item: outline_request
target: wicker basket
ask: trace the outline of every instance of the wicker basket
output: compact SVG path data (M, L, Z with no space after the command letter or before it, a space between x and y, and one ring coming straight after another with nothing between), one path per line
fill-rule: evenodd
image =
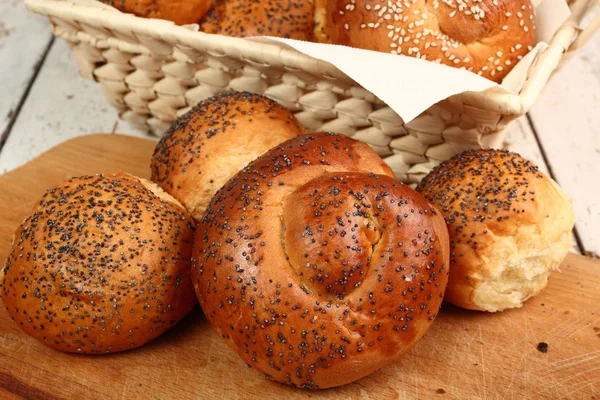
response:
M579 28L582 19L597 4L597 0L577 0L571 5L572 16L557 33L546 50L541 52L529 71L527 81L519 96L493 91L461 93L436 104L412 121L406 123L389 107L332 65L292 50L254 40L206 34L160 20L149 20L122 13L95 1L85 0L24 0L30 10L48 16L56 36L66 40L74 53L83 76L101 83L108 101L118 110L121 118L161 136L175 118L203 99L222 92L237 90L264 94L292 110L307 130L326 130L344 133L371 145L396 172L398 179L410 183L416 183L438 163L466 149L498 146L509 123L529 110L552 74L568 56L583 45L600 25L600 17L593 20L584 31Z

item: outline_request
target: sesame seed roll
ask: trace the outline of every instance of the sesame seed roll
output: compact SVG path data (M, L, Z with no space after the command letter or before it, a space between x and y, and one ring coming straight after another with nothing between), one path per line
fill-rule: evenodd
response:
M530 0L329 0L320 5L326 9L317 12L326 15L324 34L331 42L348 46L415 57L470 71L493 81L501 82L519 60L531 50L535 43L535 25L534 10Z

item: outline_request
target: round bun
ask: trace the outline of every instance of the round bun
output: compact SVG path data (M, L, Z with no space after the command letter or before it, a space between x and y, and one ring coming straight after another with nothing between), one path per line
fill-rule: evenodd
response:
M215 0L215 5L207 14L200 24L200 30L209 33L238 37L265 36L271 36L304 40L308 40L312 38L314 26L313 5L311 0Z
M144 181L126 174L74 177L56 188L47 191L15 233L12 248L0 278L2 299L9 315L26 333L45 344L61 351L83 353L110 353L136 348L157 337L175 324L192 309L196 301L190 277L190 262L193 238L193 221L177 201L155 187L149 190Z
M448 274L449 240L443 219L420 194L395 180L391 171L369 146L342 135L318 133L294 138L269 151L232 178L213 198L197 230L192 263L192 279L203 311L218 334L230 344L247 364L273 380L304 388L328 388L352 382L396 360L424 335L439 311Z
M535 28L534 11L530 0L415 0L408 2L381 0L330 0L325 2L326 10L326 32L333 43L372 50L416 57L468 70L497 82L501 81L518 61L531 50L535 43Z
M156 147L151 164L152 180L181 202L195 219L200 220L213 194L229 179L249 163L276 145L302 133L303 129L292 113L273 101L259 95L241 92L236 92L216 96L200 103L174 123Z
M101 0L102 2L110 5L123 12L130 13L147 18L152 18L168 20L180 25L198 23L211 7L213 2L212 0Z
M421 193L441 211L448 225L452 250L450 278L445 299L455 305L468 309L494 312L521 306L529 298L536 295L546 286L550 270L557 269L571 247L571 231L574 225L574 215L571 201L557 184L529 161L514 153L498 150L468 151L444 162L423 179L416 189Z

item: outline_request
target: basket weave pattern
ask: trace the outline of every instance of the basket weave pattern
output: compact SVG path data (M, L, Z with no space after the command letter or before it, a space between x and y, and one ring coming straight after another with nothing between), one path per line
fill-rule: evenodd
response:
M400 180L409 183L416 183L438 163L466 149L498 146L508 123L526 112L531 105L526 94L498 96L495 92L469 93L454 96L433 106L411 122L405 123L393 110L331 65L293 51L247 39L231 38L200 33L162 21L146 20L86 1L26 0L29 8L50 18L55 35L66 40L75 55L82 75L101 83L106 98L119 112L120 118L160 136L175 119L200 101L216 94L234 90L263 94L277 101L292 111L308 131L329 131L340 132L367 143L390 165ZM562 51L551 60L545 61L548 76L541 76L538 84L531 78L529 97L535 98L579 31L573 25L571 31L562 34ZM580 0L581 16L593 1ZM552 43L545 55L553 48ZM540 86L537 94L535 85Z

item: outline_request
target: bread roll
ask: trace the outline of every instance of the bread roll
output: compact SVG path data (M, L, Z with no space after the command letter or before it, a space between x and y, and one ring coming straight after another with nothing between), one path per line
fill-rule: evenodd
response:
M194 248L192 274L195 288L203 310L216 332L231 345L248 365L275 381L310 389L334 387L354 381L394 361L424 335L438 313L447 281L449 248L448 235L443 219L421 195L395 180L391 171L369 146L342 135L318 133L294 138L269 151L232 178L213 198L197 231Z
M168 20L180 25L198 23L211 7L213 2L212 0L99 0L124 12L147 18L152 18Z
M455 305L468 309L494 312L522 306L527 299L538 294L547 284L550 271L558 268L571 246L571 231L574 225L574 215L571 201L557 184L531 163L517 154L499 150L481 150L463 153L444 162L423 179L417 189L442 212L448 225L451 243L451 272L445 299Z
M238 37L265 36L271 36L304 40L312 39L314 25L313 6L312 0L215 0L215 5L202 21L200 28L203 32Z
M231 177L253 160L279 143L302 133L302 127L291 113L273 101L259 95L241 92L218 95L202 102L175 122L156 147L152 160L152 180L181 202L195 219L200 220L213 194Z
M520 59L531 50L535 43L535 26L534 11L530 0L417 0L407 1L369 0L331 0L324 2L327 21L325 31L332 42L353 47L416 57L471 71L499 83Z
M327 19L327 14L326 5L328 0L314 0L314 33L313 37L314 41L322 43L332 43L326 31Z
M193 233L193 221L177 201L156 187L132 176L123 173L107 176L101 175L73 178L54 189L48 190L34 208L31 214L16 231L11 251L0 278L2 299L9 315L26 333L45 344L58 350L81 353L110 353L136 348L157 337L175 324L192 309L196 301L190 278L190 262Z

